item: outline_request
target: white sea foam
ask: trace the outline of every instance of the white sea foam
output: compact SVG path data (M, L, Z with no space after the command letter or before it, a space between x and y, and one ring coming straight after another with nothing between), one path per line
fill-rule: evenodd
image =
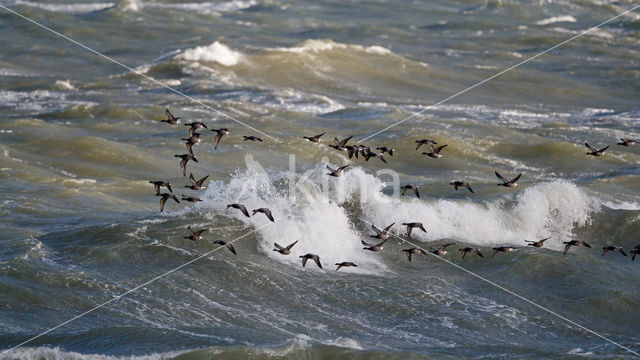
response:
M569 15L564 15L566 16L556 16L541 20L536 22L535 24L538 25L545 25L562 22L575 22L577 21L574 17Z
M311 39L305 41L298 45L293 47L280 47L272 49L271 50L296 53L316 53L338 49L345 49L364 52L366 53L380 55L390 55L394 54L390 50L378 45L366 46L340 43L325 39Z
M195 48L186 50L181 54L177 55L177 58L184 60L191 61L216 62L224 66L232 66L237 64L242 59L243 55L240 53L230 49L228 46L217 41L208 46L199 46Z
M26 360L107 360L156 360L169 359L188 351L181 351L161 353L138 356L114 356L94 354L85 354L63 350L58 347L21 347L12 351L3 357L4 360L11 360L15 359Z
M302 175L283 172L269 174L249 156L246 171L236 173L228 183L211 182L203 198L204 202L193 206L212 220L221 213L257 228L269 224L258 230L258 249L275 260L300 267L298 255L309 253L318 254L327 269L334 263L356 259L360 267L348 271L366 272L375 267L377 274L385 269L381 255L362 257L361 240L369 241L369 226L357 227L360 217L381 227L396 222L393 232L404 233L403 222L422 222L428 232L415 231L412 235L416 241L430 242L445 239L452 239L481 246L510 245L522 245L524 240L552 236L549 247L557 250L561 249L561 242L572 239L575 227L590 223L592 212L599 211L601 202L585 193L573 183L562 180L540 183L518 192L509 193L500 198L482 203L464 200L407 200L381 193L385 183L358 166L345 171L340 179L326 176L325 164L319 164ZM226 209L226 204L243 203L248 210L264 207L271 208L277 224L271 225L265 216L259 213L248 219L236 209ZM273 241L285 246L296 240L300 241L292 250L292 256L282 256L273 251ZM287 184L294 184L295 196L289 197ZM306 267L316 271L315 264L311 263Z
M54 88L58 90L75 90L76 88L71 84L70 80L56 80L55 85L54 83Z
M116 6L116 3L86 3L64 4L56 4L37 2L17 0L15 4L20 5L39 8L50 12L74 14L84 14L97 11L108 9Z
M602 203L602 205L608 208L616 210L640 210L640 204L639 204L635 202L624 201L620 202L613 202L607 201Z
M171 3L149 2L144 2L137 0L124 0L119 3L119 8L128 11L138 11L147 8L155 8L170 9L182 11L191 11L211 15L220 15L224 13L232 13L250 8L259 4L258 1L252 0L235 0L223 2L199 2Z

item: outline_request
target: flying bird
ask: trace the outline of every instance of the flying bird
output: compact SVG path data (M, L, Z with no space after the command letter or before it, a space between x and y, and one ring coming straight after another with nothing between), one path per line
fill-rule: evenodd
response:
M204 181L210 176L208 175L196 181L192 173L190 173L189 179L192 184L193 185L186 185L184 186L193 190L200 190L206 188L201 185L205 182Z
M262 142L263 140L262 138L254 136L243 136L244 140L242 141L248 141L246 140L255 141L253 142L257 141Z
M393 156L394 150L393 148L389 148L385 146L381 147L377 147L376 149L381 151L381 154L387 153L391 156Z
M160 187L166 187L171 193L172 191L172 190L169 182L168 182L160 180L158 181L149 181L150 184L151 182L154 186L156 193L155 195L160 195Z
M237 253L233 246L231 242L229 242L222 240L218 240L213 243L218 244L224 246L225 246L235 255L237 255Z
M597 157L604 155L604 152L610 147L608 146L607 146L601 149L597 149L585 142L585 145L588 149L590 151L585 154L590 155Z
M289 255L290 253L291 248L299 241L297 239L296 241L290 244L286 247L282 247L282 246L274 242L274 245L276 248L272 250L284 255Z
M615 251L619 252L626 257L627 255L621 246L605 246L607 247L602 247L603 250L602 255L603 256L609 251Z
M405 249L401 250L404 252L408 259L408 261L412 261L412 254L417 254L421 253L425 255L427 255L427 254L423 249L417 248L413 247L415 248Z
M181 158L180 165L182 172L183 176L186 176L186 165L190 159L197 163L198 161L196 157L191 154L183 154L181 155L174 155L174 157L178 157Z
M320 260L318 255L307 253L309 254L302 255L298 257L301 258L302 258L302 266L305 267L307 260L312 259L313 259L319 268L322 269L322 264L321 266Z
M192 202L196 202L203 201L197 196L185 196L183 193L181 199L185 201Z
M509 252L516 249L515 247L505 246L500 246L502 247L497 247L491 248L495 251L494 252L492 256L493 257L499 252Z
M475 193L474 192L468 182L458 181L454 181L449 184L452 185L456 191L457 191L459 187L464 187L468 189L471 193Z
M163 193L155 196L161 196L160 203L160 211L163 212L164 206L168 198L169 199L173 199L176 203L180 203L180 202L174 194L167 193Z
M161 122L166 122L174 125L180 123L180 117L174 117L172 113L168 110L170 109L165 109L165 114L167 117L167 119L165 120L161 120Z
M208 229L203 229L195 231L192 230L190 226L188 226L187 229L190 234L190 235L183 238L188 239L195 241L197 241L201 239L201 234L204 232L208 231Z
M617 145L628 146L626 147L631 146L636 143L638 142L636 141L631 139L627 139L621 138L621 142L618 142Z
M498 179L502 181L502 183L501 184L497 184L498 186L513 187L517 186L517 181L520 179L521 175L522 174L519 174L513 179L509 181L498 173L499 172L495 171L495 174Z
M344 169L350 165L347 165L334 169L329 165L326 166L330 173L327 173L327 175L335 177L339 177L341 176Z
M351 262L342 262L340 263L336 263L337 267L335 271L337 271L342 267L357 267L357 265L355 263Z
M406 225L407 227L407 236L410 236L413 228L418 228L427 233L426 229L424 228L422 223L416 222L413 222L409 223L404 223L401 225Z
M264 213L271 222L275 222L275 221L270 210L267 208L260 208L252 211L252 215L254 215L259 212L262 213Z
M563 252L563 255L567 255L566 254L569 250L571 246L580 246L584 245L586 247L591 248L591 246L585 242L583 241L573 240L568 242L564 242L562 243L566 245Z
M303 138L307 139L309 141L316 143L321 141L320 137L321 137L325 134L323 131L323 133L316 135L315 135L311 137L304 136Z
M420 197L419 191L417 186L412 184L408 184L401 187L401 195L404 196L407 190L412 190L415 194L417 198L421 198Z
M461 258L464 259L465 255L470 252L474 252L475 253L480 257L484 257L478 248L464 247L466 248L459 249L459 250L461 253Z
M429 146L430 152L423 152L422 154L426 155L433 158L440 158L445 155L440 154L440 151L445 147L449 145L445 144L436 148L432 147L434 146L432 145Z
M336 145L332 145L330 144L329 146L339 151L344 151L346 150L346 146L347 142L354 136L350 136L340 141L336 136L334 139L334 144Z
M381 230L374 225L373 224L371 225L373 229L376 233L376 235L370 235L370 237L379 239L383 240L387 238L389 236L388 233L389 229L396 223L393 223L389 225L382 230Z
M361 240L362 245L366 246L362 249L368 250L373 252L377 252L383 249L382 245L388 240L388 238L376 244L372 244L368 243L363 240Z
M251 217L250 216L245 206L241 204L237 204L231 204L227 205L227 209L231 207L239 210L247 217Z
M551 238L552 237L548 237L537 241L533 241L525 240L524 241L528 243L529 246L538 247L538 248L543 247L545 241Z
M422 145L426 144L430 144L437 145L437 143L435 140L427 139L424 139L415 141L418 145L416 146L416 150L420 148Z
M217 149L219 143L221 139L224 135L229 134L229 130L225 128L220 128L222 129L213 129L210 131L214 131L218 133L214 139L214 149Z

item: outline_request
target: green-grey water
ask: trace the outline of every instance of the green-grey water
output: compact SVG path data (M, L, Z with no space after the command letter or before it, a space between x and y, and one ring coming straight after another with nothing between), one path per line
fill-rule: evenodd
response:
M8 359L199 359L290 358L294 359L551 358L631 359L634 354L430 255L415 255L410 263L401 250L412 246L394 237L376 254L362 249L361 240L372 242L369 221L380 227L395 223L392 232L427 249L452 242L443 258L636 352L640 350L638 266L629 253L640 241L640 146L616 146L620 138L640 139L639 13L630 13L436 107L427 107L638 5L628 1L352 1L101 1L5 1L0 3L202 103L201 105L0 8L0 187L0 351L4 351L202 255L206 256L2 356ZM166 108L185 122L203 121L202 142L192 148L199 161L187 163L187 175L210 176L203 191L191 191L174 155L185 153L186 126L161 123ZM354 159L327 146L335 136L357 142L418 112L422 112L362 143L396 148L387 161ZM168 180L177 196L200 195L201 203L168 201L162 214L150 180ZM424 156L414 141L433 138L446 147L440 160ZM226 204L271 208L275 224L259 213L249 219ZM422 198L399 196L396 185L418 184ZM498 187L494 170L510 179L522 172L517 188ZM421 221L428 232L415 231L407 238L401 222ZM187 226L209 229L198 242L185 239ZM339 179L327 176L326 164L350 165ZM286 245L299 240L288 257L272 251L274 242ZM563 241L584 240L593 248L575 247L563 256ZM299 255L319 254L324 270L311 261L302 269ZM611 145L603 157L588 156L585 141L598 148ZM461 260L459 247L478 247L485 258L470 254ZM453 180L469 180L475 193L449 186ZM607 245L621 245L629 256L600 252ZM212 129L230 129L214 150ZM542 248L527 247L524 241L551 237ZM518 246L517 251L493 255L493 246ZM235 240L235 255L213 242ZM359 264L336 272L334 264L344 260ZM325 132L320 144L301 138ZM263 142L243 141L242 135L262 136Z

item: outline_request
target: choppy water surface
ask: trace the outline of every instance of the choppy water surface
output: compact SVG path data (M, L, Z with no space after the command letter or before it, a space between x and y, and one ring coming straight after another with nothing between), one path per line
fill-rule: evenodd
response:
M379 253L364 252L360 240L369 241L369 221L403 234L402 222L422 221L428 231L412 233L412 241L427 248L455 241L445 258L633 350L640 350L638 262L614 252L601 257L601 246L617 244L629 251L640 242L640 146L615 146L619 137L640 139L639 55L640 14L630 13L492 81L365 141L368 146L393 146L397 152L388 161L352 159L326 146L334 136L363 138L634 6L628 1L428 1L240 1L19 1L2 1L7 6L271 136L258 143L242 141L242 136L260 134L0 9L0 110L0 215L0 349L9 348L218 247L213 240L235 240L236 257L224 248L7 354L8 359L201 358L240 359L251 357L401 359L424 358L629 358L634 355L435 258L418 255L409 263L401 250L410 246L392 238ZM162 214L149 180L170 180L176 195L192 195L173 155L184 153L185 126L162 123L165 107L188 121L203 121L211 128L230 128L215 151L212 131L202 131L203 142L193 148L199 162L186 165L196 178L210 175L198 204L168 202ZM225 206L235 202L271 209L277 220L272 226L262 214L249 218ZM440 160L422 156L413 141L427 137L447 145ZM394 173L401 184L418 184L422 198L400 197L393 190ZM496 186L495 170L509 178L524 174L515 190ZM352 164L337 180L326 176L326 163ZM200 242L185 239L187 226L211 229ZM597 147L612 146L602 158L587 157L584 141ZM298 256L307 253L319 254L324 271L311 262L302 269ZM448 182L459 178L471 182L475 193L453 190ZM486 256L459 258L458 247L477 246ZM272 251L273 241L285 245L300 240L288 257ZM594 248L576 247L563 257L563 241L584 240ZM524 248L524 241L550 237L543 249ZM492 246L519 246L518 251L491 256ZM300 137L326 132L322 143L313 145ZM360 266L334 271L334 262L354 261Z

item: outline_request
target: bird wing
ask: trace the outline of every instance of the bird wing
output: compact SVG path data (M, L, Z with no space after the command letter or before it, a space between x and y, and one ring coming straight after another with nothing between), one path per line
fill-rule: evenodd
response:
M263 211L270 221L275 222L275 221L270 210L268 209L264 209L264 211Z
M427 233L426 229L424 228L422 224L420 224L419 227L420 229L426 233Z
M479 250L480 249L475 248L473 249L476 254L481 257L485 257L483 255Z
M609 145L603 148L598 150L598 152L603 152L609 148Z
M315 255L312 257L313 259L320 269L322 269L322 266L319 259L319 256Z
M503 181L504 183L508 183L508 180L501 175L496 171L495 170L495 174L499 180Z
M378 235L383 234L383 231L378 228L374 225L372 224L371 226L372 228Z
M406 192L407 188L406 187L402 187L401 190L401 195L404 196Z
M389 231L389 230L395 223L395 222L391 224L384 228L384 231L385 233Z
M285 250L285 248L284 248L280 245L274 242L274 246L279 250Z
M165 109L165 114L168 118L168 120L172 120L175 119L175 118L168 109Z
M313 136L313 138L319 138L325 134L324 131L323 133Z
M603 247L602 256L605 256L606 252L607 254L608 249L607 247Z
M624 256L628 256L627 255L623 249L621 248L619 248L619 250Z
M375 245L377 247L381 246L386 242L387 242L389 238L386 239Z
M408 259L408 261L411 261L411 253L413 253L409 250L403 250Z
M521 173L509 182L513 183L516 183L520 178L522 174Z
M466 185L466 186L468 190L472 193L474 193L474 192L471 187L467 182Z
M189 179L193 186L194 184L194 187L197 183L192 173L190 173Z
M185 158L180 161L180 166L184 177L186 174L186 164L188 160Z
M202 186L202 185L206 179L210 176L208 175L204 177L199 180L195 183L198 186Z
M163 196L162 198L161 196L160 203L160 211L162 212L167 198Z
M155 190L158 195L160 190L160 185L157 183L153 183L154 185Z
M361 240L362 245L369 247L372 247L373 245L368 243L363 240Z
M286 247L286 250L290 250L298 241L297 239L296 241L292 243Z
M441 244L440 249L443 250L448 246L455 245L455 243L450 243L442 245Z
M189 225L187 228L187 230L191 235L195 235L195 234Z
M235 255L237 255L237 253L232 244L233 243L228 242L224 245Z
M341 141L339 145L342 147L344 147L347 143L353 136L350 136L346 138Z
M207 229L203 229L198 231L194 234L198 236L199 236L203 233L209 230Z
M418 197L416 198L420 198L420 196L419 191L417 187L413 187L413 190L415 194Z
M246 217L250 217L250 216L245 206L241 205L242 204L238 204L238 207Z
M437 148L436 147L436 151L434 152L438 153L445 147L449 145L446 144L441 146Z
M327 169L332 172L335 172L336 170L337 169L333 169L330 165L326 165Z
M571 244L567 244L564 249L563 254L563 255L567 255L566 254L570 248L571 246Z
M350 165L346 165L338 168L339 171L343 170Z
M412 231L413 227L409 225L407 225L407 236L410 236Z
M340 142L338 138L336 137L334 137L334 144L338 147L340 147Z
M302 266L305 267L306 263L308 259L309 258L303 257L302 260Z
M388 164L388 162L384 159L382 155L379 154L378 156L381 160L383 162L386 164Z
M420 148L420 147L424 144L419 141L417 141L415 142L419 144L416 146L416 150Z
M214 139L214 149L217 149L219 143L221 138L224 135L220 132L218 132L218 133Z
M597 152L598 150L587 143L585 141L585 145L590 151L594 152Z

